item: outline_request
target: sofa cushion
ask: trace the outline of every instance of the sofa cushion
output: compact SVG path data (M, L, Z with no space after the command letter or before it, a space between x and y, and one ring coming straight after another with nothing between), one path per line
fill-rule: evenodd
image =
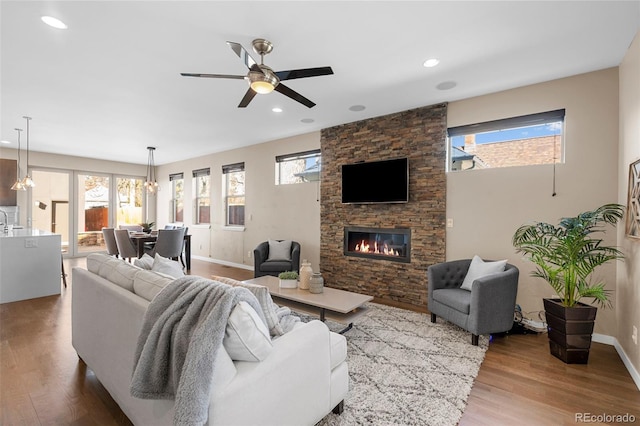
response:
M469 314L470 310L471 296L471 292L463 289L440 289L432 291L433 300L452 308L464 314Z
M179 262L171 259L165 258L161 256L156 253L151 270L169 275L175 278L179 278L185 275Z
M486 262L476 255L473 258L470 264L469 269L460 288L466 290L471 291L473 282L477 279L485 276L490 275L504 271L507 261L505 260L490 262Z
M264 316L267 322L266 324L269 330L271 336L280 336L285 334L285 331L281 325L278 314L278 306L273 301L267 287L248 283L225 277L215 276L211 276L213 280L234 286L241 286L251 291L258 300L263 311Z
M135 276L133 284L133 288L135 293L149 301L151 301L165 286L174 281L173 277L161 273L145 270L140 270Z
M99 263L99 267L97 271L93 270L89 271L95 273L104 278L121 287L133 292L133 282L135 276L141 269L127 262L123 259L119 259L108 256L109 258ZM92 269L94 269L98 262L95 258L91 261ZM89 259L87 262L89 268Z
M258 362L263 360L269 355L273 348L270 336L269 331L257 313L248 303L241 301L233 309L229 317L223 341L224 346L231 359L235 361L249 361Z
M154 260L155 259L146 253L140 258L134 260L134 265L143 269L147 270L151 270L153 266Z
M291 261L291 250L292 240L286 240L282 241L268 240L269 247L269 251L267 261L274 260L278 260Z

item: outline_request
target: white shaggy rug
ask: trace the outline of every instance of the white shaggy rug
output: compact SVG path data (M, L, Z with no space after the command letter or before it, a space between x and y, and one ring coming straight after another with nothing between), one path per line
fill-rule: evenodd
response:
M431 323L429 315L409 311L369 302L367 312L354 323L354 327L345 333L348 344L347 358L350 377L350 390L345 400L344 411L341 415L331 413L315 426L354 425L434 425L452 426L457 424L461 417L474 380L477 375L488 345L488 336L480 336L479 346L471 346L471 334L441 319L435 324ZM335 332L345 326L327 320L327 325ZM303 321L316 318L301 315Z

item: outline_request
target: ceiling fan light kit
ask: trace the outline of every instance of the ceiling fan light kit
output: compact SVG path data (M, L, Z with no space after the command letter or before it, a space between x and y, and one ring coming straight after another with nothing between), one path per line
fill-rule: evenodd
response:
M310 108L316 104L280 82L286 80L320 76L333 74L331 67L322 67L281 71L274 72L270 67L264 65L264 56L273 50L273 44L267 40L259 38L252 41L253 51L260 55L260 65L239 43L227 41L227 43L235 54L242 60L249 70L246 76L215 74L191 73L181 73L181 76L211 78L238 79L244 79L248 81L250 87L245 94L238 107L243 108L247 106L256 94L267 94L276 91Z

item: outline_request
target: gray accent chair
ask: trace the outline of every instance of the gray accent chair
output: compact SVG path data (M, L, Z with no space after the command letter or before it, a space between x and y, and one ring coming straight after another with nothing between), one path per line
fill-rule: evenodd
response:
M293 271L299 272L300 264L300 245L298 242L292 241L291 248L291 261L281 260L267 260L269 256L269 243L267 241L259 244L254 250L254 277L267 276L265 275L278 276L280 272ZM279 242L284 240L275 240Z
M460 289L470 265L472 259L463 259L436 264L429 266L427 271L428 289L428 309L431 313L431 322L435 323L438 316L472 333L472 344L478 346L478 335L504 332L509 331L513 326L519 274L518 268L513 265L507 263L504 271L477 279L473 282L471 291Z
M130 263L132 258L137 258L138 254L136 245L131 239L129 235L129 230L123 229L115 229L114 232L115 237L119 253L122 258L127 259Z
M105 243L108 255L118 257L119 252L116 241L114 232L114 228L108 228L104 227L106 228L102 228L103 236Z

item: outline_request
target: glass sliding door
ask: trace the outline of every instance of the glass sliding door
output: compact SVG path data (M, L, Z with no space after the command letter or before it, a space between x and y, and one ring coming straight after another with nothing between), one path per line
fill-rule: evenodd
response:
M76 174L77 192L77 253L86 253L107 250L102 235L102 227L109 227L110 209L110 175L86 174L81 172Z
M137 225L145 221L143 213L143 204L144 196L143 192L144 180L140 178L120 177L116 177L116 220L115 225L116 229L120 225Z

